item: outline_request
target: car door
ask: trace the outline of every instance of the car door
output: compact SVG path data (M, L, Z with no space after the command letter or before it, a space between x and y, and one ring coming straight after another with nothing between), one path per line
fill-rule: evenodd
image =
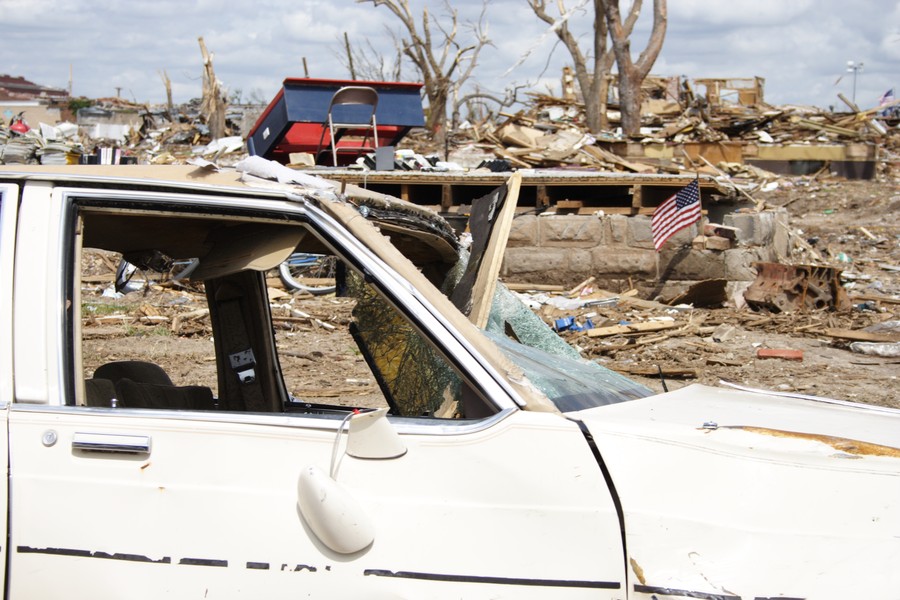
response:
M72 594L95 598L261 598L462 598L624 598L626 586L619 522L610 493L587 443L576 425L554 413L518 411L505 389L454 335L435 333L441 352L472 387L494 398L501 410L483 419L463 420L420 418L391 419L386 428L403 452L348 455L343 413L260 413L75 406L81 366L48 355L42 366L23 367L10 417L12 526L9 588L12 597L51 597ZM62 258L77 250L78 219L67 194L57 191L53 202L23 208L28 224L49 220L43 240L47 251L18 261L16 272L52 272L54 281L35 293L44 297L31 303L53 313L39 329L46 336L72 334L65 344L77 344L78 290L67 288L79 281ZM402 310L418 302L417 328L434 332L448 327L399 284L392 300ZM359 548L333 543L347 531L367 530L372 538ZM33 309L16 306L16 332L38 316ZM372 262L370 277L390 277L388 270ZM178 197L166 197L165 211L177 210ZM356 263L374 260L357 247ZM77 364L78 351L60 349Z

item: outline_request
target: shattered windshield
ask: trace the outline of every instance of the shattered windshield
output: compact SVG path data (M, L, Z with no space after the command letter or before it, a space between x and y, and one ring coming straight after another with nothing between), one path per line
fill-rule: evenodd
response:
M493 341L509 359L522 369L531 382L553 402L561 412L569 412L613 404L653 395L652 390L598 364L551 354L539 349L523 345L496 333L485 331L486 335Z

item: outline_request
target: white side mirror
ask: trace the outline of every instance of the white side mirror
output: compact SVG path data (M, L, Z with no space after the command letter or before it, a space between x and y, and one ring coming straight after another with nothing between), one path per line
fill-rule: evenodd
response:
M388 408L381 408L376 410L355 415L350 419L346 453L354 458L373 459L387 459L401 457L408 451L399 435L386 418Z
M298 486L298 508L305 521L316 537L327 547L340 554L349 554L357 552L367 547L373 542L375 533L371 521L360 505L348 490L335 481L322 470L314 466L309 466L304 468L299 477Z

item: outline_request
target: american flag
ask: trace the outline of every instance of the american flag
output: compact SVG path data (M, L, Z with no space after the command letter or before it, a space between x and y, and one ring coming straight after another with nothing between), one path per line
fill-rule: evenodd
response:
M879 107L889 103L893 102L895 98L893 88L891 88L882 95L879 100Z
M680 230L700 220L701 216L701 209L699 185L698 180L696 179L661 204L654 212L651 219L651 227L655 248L658 251L670 237Z

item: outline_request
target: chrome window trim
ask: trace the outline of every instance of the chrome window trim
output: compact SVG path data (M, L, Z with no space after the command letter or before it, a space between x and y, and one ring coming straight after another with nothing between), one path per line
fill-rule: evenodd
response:
M109 418L120 417L151 422L181 421L260 426L300 430L337 431L346 414L322 415L302 413L254 413L203 411L186 411L163 409L136 409L25 404L13 404L10 409L13 413ZM487 430L519 410L514 408L506 408L491 416L476 421L462 420L456 425L453 420L437 419L429 417L388 417L390 423L403 435L428 435L443 436L471 434Z

